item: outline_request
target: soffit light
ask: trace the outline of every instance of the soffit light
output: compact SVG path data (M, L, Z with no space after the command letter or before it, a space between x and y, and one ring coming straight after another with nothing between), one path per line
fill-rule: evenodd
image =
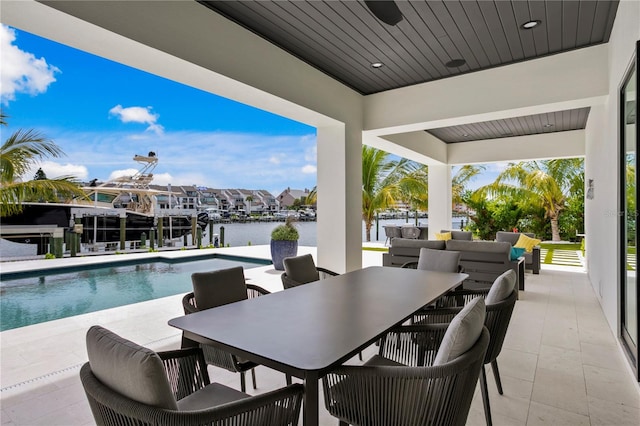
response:
M383 63L379 62L373 62L375 63L371 63L371 67L375 68L376 69L381 68L383 65Z
M547 123L548 124L544 124L543 127L545 128L549 128L554 126L553 124Z
M531 20L526 22L521 25L521 28L527 30L532 29L536 27L541 24L541 20Z

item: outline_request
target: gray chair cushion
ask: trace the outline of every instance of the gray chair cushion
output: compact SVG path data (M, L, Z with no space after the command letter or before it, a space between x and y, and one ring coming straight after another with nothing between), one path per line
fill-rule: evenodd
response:
M202 310L248 299L243 267L234 267L210 272L198 272L191 275L195 299L198 310Z
M366 366L405 366L405 365L377 354L375 354L367 361L362 365Z
M492 285L485 299L485 303L488 305L500 302L510 296L515 286L517 279L516 273L511 269L498 276Z
M288 278L301 284L317 281L320 279L319 273L314 262L312 255L307 254L299 256L286 258L283 261L284 268Z
M437 250L426 248L421 248L419 256L417 269L444 272L458 272L460 257L460 252L454 251Z
M180 411L193 411L206 409L242 399L250 397L251 396L247 394L218 383L212 383L180 400L177 404Z
M94 375L104 384L116 392L130 399L149 405L166 409L177 410L177 405L169 384L162 362L158 355L151 350L138 345L119 336L99 326L92 326L88 331L86 337L87 352L91 369Z
M486 310L484 298L478 297L469 302L453 319L449 325L434 360L433 365L441 365L453 360L467 351L474 345L480 336L485 322Z

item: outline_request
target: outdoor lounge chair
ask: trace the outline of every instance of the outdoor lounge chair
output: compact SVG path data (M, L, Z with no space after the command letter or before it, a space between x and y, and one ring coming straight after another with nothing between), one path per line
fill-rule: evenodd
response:
M267 290L252 284L246 284L242 267L235 267L211 272L203 272L191 274L194 291L185 295L182 302L185 314L190 314L202 310L268 294ZM232 372L239 372L241 379L241 390L246 392L245 372L251 369L253 388L257 388L254 368L259 364L242 359L223 350L204 344L199 345L183 336L182 347L201 346L207 364L222 368Z
M80 370L80 376L96 425L156 425L160 426L215 425L253 426L258 425L282 426L297 425L303 393L302 385L296 384L259 395L251 396L218 383L211 383L201 348L191 348L157 353L123 338L99 326L92 326L87 333L87 349L89 360Z
M339 425L401 425L405 426L430 425L465 425L489 341L489 333L484 324L484 302L478 297L452 324L397 326L382 338L380 345L380 354L361 366L343 366L333 371L323 378L325 406L331 415L339 419Z
M492 425L491 413L484 364L491 364L499 395L503 395L503 391L497 363L497 358L501 351L517 297L518 290L515 286L517 279L515 272L510 270L499 276L489 290L463 290L450 292L438 301L452 307L440 308L427 311L423 310L412 317L415 324L438 324L450 322L464 308L460 306L467 301L480 296L485 298L486 306L486 315L485 324L490 334L490 340L482 368L481 381L481 389L487 425Z

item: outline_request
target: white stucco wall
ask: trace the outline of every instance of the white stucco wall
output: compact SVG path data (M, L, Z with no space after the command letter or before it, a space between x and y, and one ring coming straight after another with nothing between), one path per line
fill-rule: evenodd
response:
M617 261L618 185L617 181L618 153L618 89L634 52L636 40L640 39L640 2L632 0L622 0L619 5L615 22L608 46L608 66L609 96L604 106L592 109L586 129L586 150L585 179L594 179L594 200L585 200L585 221L586 247L588 259L588 274L601 303L605 315L613 331L617 336L619 327L618 302Z

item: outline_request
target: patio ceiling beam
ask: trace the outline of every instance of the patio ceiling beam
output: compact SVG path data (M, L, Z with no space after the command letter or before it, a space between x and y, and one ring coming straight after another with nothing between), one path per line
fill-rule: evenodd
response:
M436 81L388 91L366 96L364 100L364 123L365 133L377 136L411 132L422 130L536 114L603 104L608 96L608 68L601 66L608 61L608 45L598 45L561 54Z

